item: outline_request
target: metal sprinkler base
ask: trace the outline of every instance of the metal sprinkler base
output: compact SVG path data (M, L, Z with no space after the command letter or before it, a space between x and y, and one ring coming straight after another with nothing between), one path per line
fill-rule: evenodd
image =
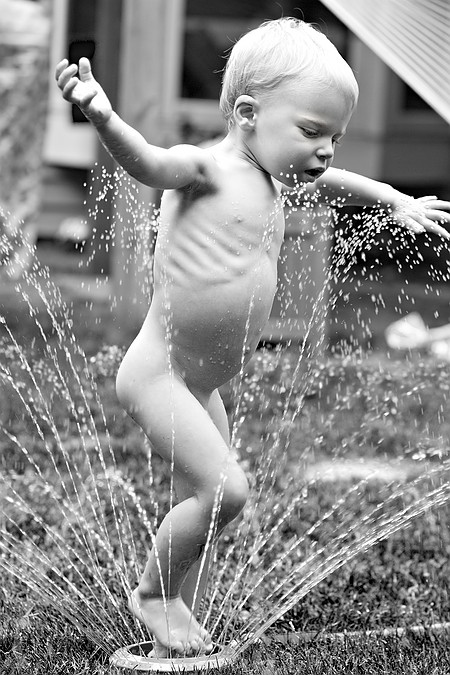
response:
M182 673L207 671L212 668L219 669L233 662L232 650L229 646L224 648L216 647L210 654L191 657L161 658L153 655L153 642L142 642L120 648L113 653L110 659L111 665L121 668L128 669L135 671L162 673Z

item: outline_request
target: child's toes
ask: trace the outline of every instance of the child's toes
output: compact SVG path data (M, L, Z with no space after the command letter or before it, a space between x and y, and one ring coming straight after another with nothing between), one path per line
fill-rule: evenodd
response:
M204 628L200 626L199 630L199 634L201 638L205 643L212 640L207 630Z
M202 640L194 639L190 641L190 648L191 652L195 655L201 653L203 650L203 644Z
M213 648L213 644L212 639L209 633L204 629L200 629L200 633L204 646L206 653L209 653Z
M205 642L201 641L199 652L199 653L208 655L213 649L213 645L211 644L203 643Z
M170 652L175 653L180 656L184 655L189 648L189 643L185 643L180 641L173 641L175 642L170 642L169 651Z

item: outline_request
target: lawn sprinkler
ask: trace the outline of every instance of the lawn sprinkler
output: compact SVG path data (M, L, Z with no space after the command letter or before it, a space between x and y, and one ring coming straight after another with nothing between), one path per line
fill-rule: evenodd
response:
M212 669L219 670L234 661L235 653L232 645L225 647L216 647L211 653L190 657L161 658L154 655L154 646L152 642L142 642L120 648L114 652L110 659L111 665L136 672L171 673L190 673L207 672Z

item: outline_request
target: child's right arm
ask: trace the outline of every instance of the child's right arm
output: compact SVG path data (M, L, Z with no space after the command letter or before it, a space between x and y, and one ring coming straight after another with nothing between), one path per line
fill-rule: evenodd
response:
M450 202L440 200L434 196L427 196L415 199L397 190L389 184L374 180L359 174L332 167L326 171L324 175L313 184L306 187L309 193L318 190L319 198L323 198L324 203L328 203L335 206L341 206L345 204L366 206L377 205L391 215L392 220L417 234L428 230L446 239L450 239L450 233L442 225L448 226L450 222Z
M112 109L111 103L102 88L93 76L89 60L83 57L78 64L71 64L65 59L59 63L56 69L56 78L65 100L77 105L97 130L100 139L111 155L133 178L149 186L162 189L181 188L194 183L204 183L208 172L208 157L202 150L193 146L181 145L166 149L149 144L142 135L123 121Z

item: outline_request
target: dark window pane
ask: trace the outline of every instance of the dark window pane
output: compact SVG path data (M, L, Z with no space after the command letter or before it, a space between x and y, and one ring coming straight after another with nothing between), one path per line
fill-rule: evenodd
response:
M419 94L405 83L403 83L402 86L403 94L402 99L402 106L403 110L410 111L432 111L431 107L421 98Z
M186 18L182 86L182 98L218 100L221 86L221 73L225 65L225 56L236 40L244 33L266 20L287 16L293 16L317 25L333 42L345 58L348 33L346 27L318 0L188 0L186 6Z
M69 4L67 34L67 46L68 51L67 56L70 62L78 63L80 57L87 57L95 65L94 58L95 50L96 10L97 0L70 0ZM77 106L72 105L72 121L75 123L85 123L88 121Z

